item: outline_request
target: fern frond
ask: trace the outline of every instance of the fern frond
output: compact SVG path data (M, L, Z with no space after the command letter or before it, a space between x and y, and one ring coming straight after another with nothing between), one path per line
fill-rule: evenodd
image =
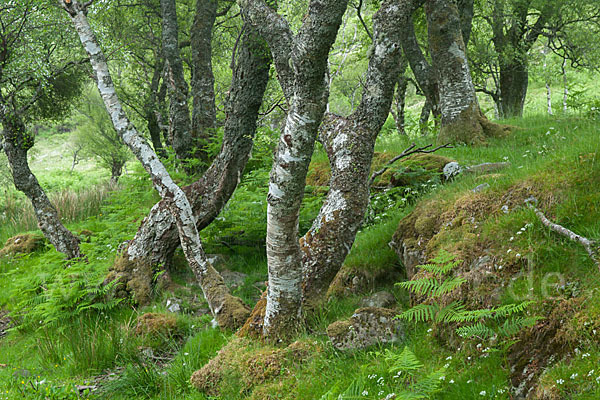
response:
M434 371L424 378L420 379L411 389L418 394L424 396L421 398L429 399L434 394L441 390L441 379L446 373L446 368L441 368L441 369Z
M471 325L458 328L455 331L458 335L464 338L465 337L471 338L476 337L483 339L486 339L495 336L495 331L488 327L484 324L482 322L478 322L478 323Z
M447 323L453 321L456 315L460 314L460 313L464 312L464 306L461 302L455 301L443 308L438 312L435 319L437 323L443 322Z
M407 281L399 283L397 285L416 294L420 295L424 295L428 296L440 286L438 280L432 277L427 278L422 278L414 280Z
M434 274L439 276L447 274L449 272L461 263L460 259L452 262L441 264L431 263L417 266L418 268L423 270Z
M431 297L439 297L450 293L459 287L466 282L466 279L459 277L454 277L445 280L442 284L435 288L431 292Z
M424 322L433 320L435 315L439 308L439 306L435 305L419 304L405 311L398 315L398 318L411 322Z
M386 353L385 360L393 364L388 371L391 373L395 373L400 371L409 373L416 370L420 369L424 366L418 359L412 351L406 346L400 354L398 354L390 351Z

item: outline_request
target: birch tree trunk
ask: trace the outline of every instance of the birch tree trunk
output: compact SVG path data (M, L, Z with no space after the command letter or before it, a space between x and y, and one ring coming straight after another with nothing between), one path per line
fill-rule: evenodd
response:
M9 111L5 104L0 104L0 120L3 126L2 137L2 146L7 156L15 187L26 195L32 204L39 226L43 234L58 251L66 255L67 259L72 259L82 257L79 246L79 239L70 232L61 222L56 209L52 204L35 176L29 168L27 157L27 152L34 144L34 137L27 131L24 123L18 115Z
M492 123L484 116L480 110L469 68L462 36L460 20L455 2L444 0L427 0L425 4L428 26L428 33L430 49L433 65L436 71L440 97L441 128L437 143L458 142L470 144L484 143L486 137L505 135L508 128Z
M222 146L220 152L202 177L191 185L183 188L192 206L197 228L201 230L210 224L220 212L230 198L238 184L251 152L258 114L264 92L268 81L271 58L266 44L249 24L245 24L243 29L244 33L241 39L235 68L226 105L226 116ZM155 205L142 223L136 235L130 243L124 255L132 263L146 262L152 267L162 265L166 267L170 264L173 253L180 243L175 220L164 205L164 200ZM130 271L117 271L120 267L116 265L113 272L124 274L125 283L134 278ZM145 286L152 284L153 268L145 269L148 276L144 278Z
M216 114L214 84L214 78L212 66L212 31L216 18L218 0L212 0L196 1L196 7L194 19L190 34L190 38L192 53L192 69L191 86L193 101L191 128L192 137L196 146L205 146L216 137ZM204 149L198 148L195 156L208 163L208 154Z
M365 87L360 104L355 112L347 118L332 115L328 115L321 130L321 141L328 155L331 168L330 189L323 205L311 228L300 240L302 252L303 276L303 298L306 306L310 307L321 301L334 277L340 269L354 242L356 234L362 223L369 201L369 177L375 142L380 131L388 116L398 75L402 72L401 51L403 17L407 15L405 3L390 0L383 2L373 19L373 54L369 61Z
M279 142L270 176L267 213L267 254L269 273L269 281L263 330L266 336L273 340L283 339L294 335L301 328L302 292L302 266L298 236L298 226L299 212L304 192L305 180L319 126L326 107L328 91L326 76L328 53L334 42L347 5L347 0L311 0L302 27L294 38L286 22L262 0L239 0L240 5L269 44L274 57L279 76L290 105L285 127ZM286 38L292 38L292 43L281 43Z
M123 110L114 88L105 57L87 20L86 13L86 4L81 4L74 0L62 0L62 6L69 14L83 46L89 57L99 91L116 130L152 178L154 186L161 196L176 222L184 254L202 290L212 312L220 327L225 328L235 328L247 317L248 312L241 300L230 295L222 278L207 259L201 244L191 206L184 191L176 185L154 151L138 133Z

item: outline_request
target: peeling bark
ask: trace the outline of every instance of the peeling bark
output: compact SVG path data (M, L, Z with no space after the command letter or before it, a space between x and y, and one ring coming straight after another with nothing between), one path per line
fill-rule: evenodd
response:
M456 142L461 142L469 144L483 143L488 136L503 136L508 128L489 122L480 110L471 76L462 35L459 15L455 3L444 0L427 0L425 6L427 16L429 41L432 60L436 71L440 96L441 128L437 143Z
M231 296L222 278L207 259L201 244L191 206L184 191L176 185L154 151L138 133L123 110L115 90L105 57L87 20L86 13L86 6L72 0L67 3L63 0L62 5L69 15L79 36L83 46L89 57L99 91L116 130L153 179L154 186L161 196L176 222L184 254L202 290L211 310L221 328L233 328L244 322L231 317L238 316L241 307L241 315L245 309L239 300Z
M52 204L35 176L29 168L27 157L27 153L34 143L34 138L26 129L25 125L19 116L10 112L4 104L0 104L0 120L3 126L2 137L2 146L7 156L15 187L26 195L31 202L40 228L45 237L53 244L56 250L66 255L67 259L72 259L82 257L79 246L79 239L68 230L61 222L56 209Z
M406 5L391 1L385 1L374 17L374 50L368 66L365 90L357 111L347 118L328 115L321 131L321 141L328 155L331 168L330 189L325 202L311 228L300 241L302 252L303 274L303 296L305 304L309 307L322 300L330 284L342 265L353 244L356 234L362 223L369 200L369 176L376 138L388 115L393 97L394 85L401 70L401 27L399 22L406 13Z

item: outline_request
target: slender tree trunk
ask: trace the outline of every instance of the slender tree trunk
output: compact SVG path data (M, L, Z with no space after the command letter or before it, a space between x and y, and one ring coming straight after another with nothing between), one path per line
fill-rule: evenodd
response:
M395 120L398 133L403 136L407 135L405 123L405 117L406 95L409 80L405 74L408 63L405 57L402 57L400 64L400 71L399 78L397 83L396 96L396 105Z
M461 32L458 11L454 3L446 0L427 0L425 8L427 16L429 41L433 64L437 72L440 96L441 126L438 142L460 142L473 144L485 142L485 136L499 136L505 133L504 127L489 122L481 112L479 106L470 73Z
M34 143L34 137L27 131L23 122L19 116L10 112L4 104L0 104L0 120L3 126L3 140L2 144L9 163L15 187L26 195L31 202L40 228L45 237L53 244L56 250L66 255L68 259L83 257L79 247L79 239L75 236L61 223L57 211L50 201L37 179L28 166L27 153Z
M407 22L402 25L403 40L402 41L403 52L408 61L421 91L425 94L427 110L422 110L421 119L428 118L431 111L435 117L439 116L439 94L437 78L434 70L425 57L418 42L415 31L412 16L415 11L424 3L420 0L412 0L405 3L408 5L403 8L406 15L401 17ZM421 124L421 132L424 136L428 131L423 130L423 124ZM425 117L425 111L427 112Z
M543 60L543 69L545 77L545 82L547 102L547 111L549 115L553 115L552 107L551 88L549 80L550 80L549 73L547 65L547 55L549 51L549 47L547 46L542 50Z
M420 132L422 136L427 136L429 133L429 123L428 123L430 115L432 112L433 105L431 103L430 99L426 98L420 114L419 123Z
M169 136L171 144L176 155L180 159L190 159L194 157L192 150L195 144L192 137L190 116L188 104L188 85L184 75L183 63L180 55L178 39L178 24L175 0L161 0L162 26L162 36L163 52L166 63L166 70L165 77L169 94Z
M227 102L223 141L220 153L200 179L191 185L183 188L192 205L198 231L209 225L220 212L230 198L238 184L251 152L258 114L267 83L271 57L265 43L256 33L252 27L246 24L239 48L238 59L235 68ZM152 266L161 265L169 266L173 253L180 243L174 218L170 215L162 202L154 206L142 223L136 235L129 244L127 251L127 258L132 261L147 260Z
M563 94L563 111L566 113L568 110L568 97L569 93L567 76L566 71L566 59L563 59L563 61L561 65L561 71L563 79L563 85L564 89Z
M145 111L148 129L155 152L160 156L164 156L164 151L161 139L161 131L158 118L157 117L158 110L157 103L157 93L159 89L161 73L163 69L162 65L163 63L158 56L156 58L156 62L148 96L145 106Z
M248 313L240 300L231 296L222 278L207 259L201 244L191 206L183 190L176 185L154 151L138 133L127 117L116 94L104 55L87 20L85 5L81 5L75 0L62 4L70 16L84 48L89 56L99 91L116 130L141 163L152 178L154 186L160 194L176 221L184 254L202 290L211 310L222 329L235 327L247 317Z
M461 31L465 48L467 48L469 42L472 29L472 22L474 15L474 0L457 0L457 4L461 26Z
M207 163L209 158L206 150L202 148L215 139L216 131L216 115L214 85L214 78L212 66L212 30L216 18L217 0L196 1L196 8L194 20L190 34L192 54L192 68L191 87L193 99L192 120L191 124L193 140L198 148L195 156Z

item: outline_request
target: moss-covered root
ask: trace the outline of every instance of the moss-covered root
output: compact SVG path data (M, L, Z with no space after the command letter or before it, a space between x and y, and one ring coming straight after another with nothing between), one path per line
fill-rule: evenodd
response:
M262 338L263 334L263 324L266 311L266 298L267 292L266 290L262 293L261 297L253 309L250 315L247 319L242 327L238 332L238 336L243 337L256 338Z
M0 251L0 256L14 256L18 254L27 254L32 253L44 247L46 242L44 237L40 235L34 234L22 234L9 238L5 243L4 247Z
M472 145L478 145L485 144L487 138L498 138L507 136L516 128L512 126L494 123L488 120L475 103L472 107L467 108L457 117L450 123L442 126L437 139L438 144L453 143L462 143Z
M222 309L217 313L215 317L220 328L223 329L236 330L242 326L247 320L250 315L250 310L243 302L240 298L227 294L226 293Z
M149 263L129 260L127 256L124 254L118 257L110 269L104 282L106 284L117 281L114 287L114 296L121 299L131 299L136 305L145 305L149 304L152 298L154 272Z

